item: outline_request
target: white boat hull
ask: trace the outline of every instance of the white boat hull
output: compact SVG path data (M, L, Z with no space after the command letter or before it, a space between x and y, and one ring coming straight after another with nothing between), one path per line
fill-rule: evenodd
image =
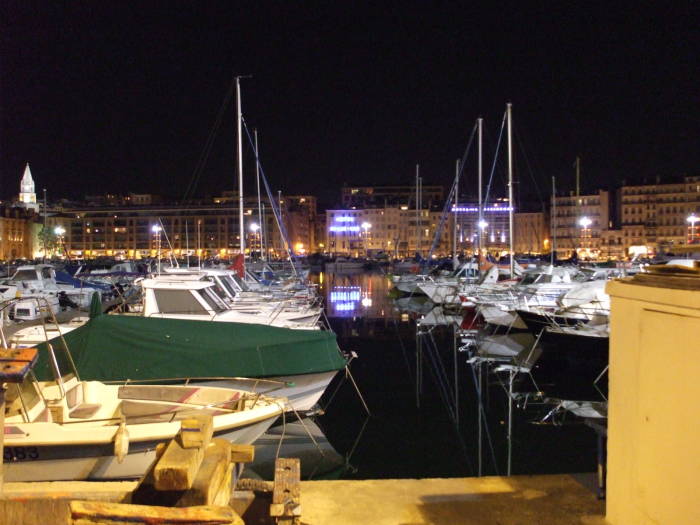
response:
M67 453L58 449L67 447L31 447L15 446L10 439L6 443L6 460L3 465L5 481L14 482L49 481L99 479L118 479L137 478L142 476L155 459L155 447L158 441L131 444L129 452L120 463L114 455L108 454L95 455L94 452L100 448L109 450L109 446L105 447L77 446L71 447L69 453L72 457L63 458L57 457L52 459L50 455L59 456ZM264 434L277 418L271 417L251 424L214 435L238 444L251 444L259 437ZM22 460L7 462L7 456L18 453L22 456ZM49 455L48 459L41 458Z
M288 376L271 377L266 379L279 382L286 385L272 391L267 394L276 397L283 397L287 399L286 407L288 411L306 412L312 409L317 403L331 381L338 371L330 371L326 372ZM251 390L251 381L223 380L203 383L201 385L247 390ZM261 382L257 387L257 391L262 392L272 387L267 383Z
M527 326L517 314L516 312L503 310L497 306L481 305L478 309L486 322L493 325L525 330Z

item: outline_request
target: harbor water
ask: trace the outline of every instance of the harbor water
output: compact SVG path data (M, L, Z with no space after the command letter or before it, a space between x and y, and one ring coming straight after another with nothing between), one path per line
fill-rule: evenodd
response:
M468 362L468 354L454 349L460 345L450 327L436 326L417 343L416 321L432 309L425 296L400 296L393 290L390 277L380 272L348 275L320 273L311 276L325 299L326 313L344 351L357 354L350 367L352 376L369 410L368 414L349 377L337 377L320 400L326 412L315 419L331 445L344 459L344 465L335 475L348 479L448 477L505 474L508 470L508 374L482 373L482 397L486 422L481 431L481 444L479 448L478 397L475 387L476 375ZM537 474L591 472L596 469L596 434L574 417L545 424L541 422L550 407L539 402L535 393L570 399L600 399L591 382L599 367L567 352L547 349L529 374L517 374L512 391L523 393L512 405L510 470L512 474ZM534 336L518 334L525 346L534 343Z

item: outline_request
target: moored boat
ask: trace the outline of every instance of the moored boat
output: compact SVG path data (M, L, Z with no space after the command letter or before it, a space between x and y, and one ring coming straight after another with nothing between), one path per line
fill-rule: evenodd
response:
M191 385L106 384L95 381L82 381L72 366L69 351L48 349L43 350L45 361L51 362L54 378L50 381L37 381L34 375L27 375L22 383L10 385L6 393L4 439L4 480L9 481L41 481L131 478L142 476L155 458L156 444L173 438L180 430L182 420L203 415L211 416L214 435L237 443L250 444L263 434L284 410L283 400L239 390Z

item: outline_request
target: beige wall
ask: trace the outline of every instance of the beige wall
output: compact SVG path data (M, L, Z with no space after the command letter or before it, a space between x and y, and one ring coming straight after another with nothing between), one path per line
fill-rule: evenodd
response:
M607 520L612 525L700 524L700 502L697 476L700 471L700 357L700 291L651 287L616 281L608 284L607 291L612 297L610 349L610 393L608 441Z

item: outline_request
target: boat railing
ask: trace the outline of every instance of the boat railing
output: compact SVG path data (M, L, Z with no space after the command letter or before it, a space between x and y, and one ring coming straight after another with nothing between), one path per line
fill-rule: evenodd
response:
M80 378L76 366L55 314L51 305L47 298L40 296L26 296L22 297L8 299L0 303L0 320L3 319L5 313L13 306L19 302L31 300L36 301L37 308L47 313L51 323L55 326L63 347L63 351L68 361L68 365L70 369L67 373L72 373L80 382ZM46 317L41 315L41 323L44 332L46 347L48 351L50 366L62 396L65 396L65 388L63 380L63 376L66 372L62 371L59 365L54 348L49 341ZM4 330L3 322L0 321L0 342L3 347L9 347Z
M123 386L132 385L153 384L164 385L171 384L185 386L195 383L221 381L229 381L238 383L251 384L250 393L257 396L254 403L256 403L260 395L268 395L289 385L285 382L261 378L254 378L227 376L199 376L197 377L180 377L137 379L111 380L101 382L108 385L119 385ZM258 392L257 389L266 385L270 386L265 390Z

